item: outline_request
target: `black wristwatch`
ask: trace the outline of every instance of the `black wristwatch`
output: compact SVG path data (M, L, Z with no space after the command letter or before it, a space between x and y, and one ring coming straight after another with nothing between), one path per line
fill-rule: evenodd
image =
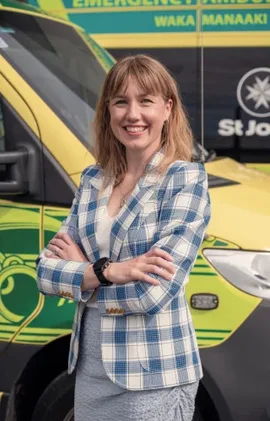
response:
M113 262L108 258L107 257L103 257L95 262L93 265L93 269L95 274L99 281L102 286L108 286L112 285L112 282L107 279L106 278L103 273L104 271L109 265L109 264Z

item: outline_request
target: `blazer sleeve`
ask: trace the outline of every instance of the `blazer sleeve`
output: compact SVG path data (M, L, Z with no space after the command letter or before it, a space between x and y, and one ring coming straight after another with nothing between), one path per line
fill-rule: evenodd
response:
M179 293L181 288L187 283L190 272L194 264L198 251L203 239L205 230L210 220L210 201L208 191L207 175L203 165L196 163L187 163L172 175L167 187L171 193L170 197L161 207L158 230L155 237L156 241L151 248L159 247L168 252L172 257L177 270L171 281L164 280L161 276L153 274L149 275L160 280L160 286L154 286L142 281L128 283L124 285L115 285L100 288L98 298L99 311L105 315L107 310L111 308L121 309L121 312L113 313L119 314L123 313L127 315L137 313L152 315L156 314L164 310Z
M84 273L90 262L82 262L68 261L61 259L45 258L45 253L49 250L45 247L41 252L37 259L37 285L40 292L45 295L58 296L64 297L76 301L86 301L90 298L94 291L95 290L90 290L83 292L81 290L81 286L83 279ZM83 188L85 174L89 168L84 170L82 174L79 188L76 193L68 216L63 222L58 232L68 233L74 241L82 248L78 231L78 208Z

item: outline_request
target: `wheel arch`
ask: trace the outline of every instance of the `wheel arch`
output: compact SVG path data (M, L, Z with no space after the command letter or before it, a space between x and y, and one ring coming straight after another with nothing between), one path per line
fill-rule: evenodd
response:
M214 403L209 394L207 390L202 382L200 382L197 395L196 398L196 406L199 410L200 413L203 420L212 421L220 421L220 419Z
M67 335L55 340L46 345L31 357L18 377L12 387L9 398L6 417L6 421L21 421L30 420L35 406L39 398L49 383L62 372L67 370L70 339L70 335Z
M196 399L196 406L197 404L204 420L211 421L233 421L233 419L225 398L222 393L219 386L211 374L211 370L214 370L214 368L211 364L208 368L204 365L203 355L201 355L202 359L203 371L204 375L200 383ZM210 368L210 370L207 369Z

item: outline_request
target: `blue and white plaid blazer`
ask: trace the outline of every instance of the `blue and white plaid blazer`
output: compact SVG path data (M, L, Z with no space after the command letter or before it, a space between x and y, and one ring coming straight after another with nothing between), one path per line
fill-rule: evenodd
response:
M112 381L124 388L134 390L161 388L191 383L201 378L202 371L194 329L185 295L185 287L210 218L210 209L206 171L201 164L177 161L171 165L164 176L157 176L155 170L162 157L162 152L158 152L148 165L146 175L139 180L126 205L121 209L112 226L110 245L110 258L115 262L123 261L137 257L155 246L160 247L171 254L177 269L172 281L166 281L157 275L153 275L161 281L160 286L154 286L144 282L136 282L99 288L98 297L98 308L101 315L102 358L105 369ZM75 196L69 215L59 231L68 233L81 248L91 263L99 259L99 252L96 241L96 225L112 191L111 185L102 190L103 170L97 165L86 168L82 174L80 186ZM86 303L94 291L80 292L83 275L88 263L52 259L44 257L45 248L40 255L37 271L38 287L41 293L68 297L78 302L71 339L69 359L69 374L75 369L79 353L79 343L81 322Z

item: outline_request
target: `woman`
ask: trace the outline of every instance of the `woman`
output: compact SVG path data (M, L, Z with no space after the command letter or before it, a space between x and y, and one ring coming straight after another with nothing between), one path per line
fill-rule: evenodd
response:
M69 373L77 366L75 394L75 421L127 420L138 421L190 421L193 416L195 396L202 372L193 325L185 297L185 287L210 217L207 176L201 164L191 163L192 135L177 90L176 83L162 64L144 54L121 59L111 70L107 76L97 110L94 124L96 139L96 165L85 169L69 215L58 233L41 254L38 266L38 286L41 293L68 297L78 302L73 328L69 360Z

